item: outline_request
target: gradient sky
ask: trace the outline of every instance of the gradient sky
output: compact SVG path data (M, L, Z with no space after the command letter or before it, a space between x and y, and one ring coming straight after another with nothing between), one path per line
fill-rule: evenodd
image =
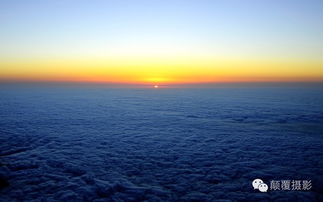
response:
M319 0L179 0L154 0L146 1L108 0L104 1L40 0L0 0L0 80L85 81L96 81L134 83L191 83L237 81L323 81L323 1Z

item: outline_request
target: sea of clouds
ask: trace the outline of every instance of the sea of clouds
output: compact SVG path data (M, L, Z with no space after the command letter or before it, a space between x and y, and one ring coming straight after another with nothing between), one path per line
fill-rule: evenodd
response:
M147 201L256 201L263 200L318 201L323 199L323 89L247 88L181 89L125 89L62 87L33 88L0 88L0 201ZM308 191L279 191L269 190L265 194L253 189L252 180L260 178L269 185L270 180L312 180L312 188Z

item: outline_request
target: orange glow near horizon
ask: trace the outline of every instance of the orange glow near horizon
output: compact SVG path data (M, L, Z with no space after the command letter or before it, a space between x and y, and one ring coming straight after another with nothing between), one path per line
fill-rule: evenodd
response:
M233 60L191 59L176 59L178 60L170 59L149 59L133 60L127 58L123 60L28 60L30 61L22 60L18 62L0 62L1 67L0 80L5 81L44 81L67 82L105 82L135 84L151 84L155 85L160 84L203 83L230 82L263 82L316 81L323 81L323 71L321 70L323 66L321 62L295 61L282 61L276 62L260 60Z

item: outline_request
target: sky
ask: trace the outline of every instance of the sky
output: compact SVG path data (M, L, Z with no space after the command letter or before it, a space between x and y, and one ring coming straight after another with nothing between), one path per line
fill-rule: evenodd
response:
M153 0L107 0L103 1L93 0L37 0L0 0L0 80L5 81L27 80L38 81L73 81L158 84L171 83L251 82L264 81L323 81L323 1L319 0Z

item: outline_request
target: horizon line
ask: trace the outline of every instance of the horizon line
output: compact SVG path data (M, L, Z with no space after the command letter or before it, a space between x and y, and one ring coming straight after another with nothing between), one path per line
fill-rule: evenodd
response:
M0 80L0 85L41 85L60 86L64 85L77 86L84 86L82 85L91 86L104 86L114 88L153 88L156 84L161 88L195 88L228 87L257 87L255 86L264 87L268 86L270 87L291 86L289 87L308 86L319 86L323 87L323 80L313 81L229 81L207 82L197 82L175 83L158 83L150 82L152 83L124 82L119 82L97 81L56 81L34 80Z

